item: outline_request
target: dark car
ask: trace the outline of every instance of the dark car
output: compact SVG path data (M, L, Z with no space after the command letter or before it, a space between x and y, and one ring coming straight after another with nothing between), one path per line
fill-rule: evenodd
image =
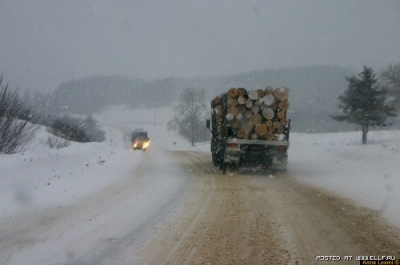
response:
M132 147L133 150L145 150L148 148L150 141L150 139L149 139L146 131L140 130L136 130L132 133L131 137Z

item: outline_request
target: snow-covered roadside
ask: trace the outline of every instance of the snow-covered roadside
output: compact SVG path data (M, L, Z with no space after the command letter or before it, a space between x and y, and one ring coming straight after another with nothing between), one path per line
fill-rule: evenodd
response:
M203 143L196 147L191 147L190 143L177 134L166 130L166 123L172 116L172 108L144 109L133 110L124 106L115 106L101 114L94 115L102 129L106 132L106 140L101 143L79 143L71 142L70 146L60 149L52 149L40 143L40 139L46 139L49 135L43 127L39 130L33 142L28 146L24 152L10 155L0 154L0 217L6 217L22 211L34 211L48 207L56 207L75 203L83 197L115 182L122 178L129 178L131 169L140 164L144 158L140 150L134 151L130 150L128 139L130 133L137 128L142 128L148 131L151 138L151 148L162 150L200 150L209 149L209 143ZM147 122L156 118L157 123Z
M328 134L311 134L291 133L291 145L289 151L289 172L290 176L307 183L330 191L343 197L351 199L358 204L370 208L377 210L393 224L400 226L400 181L400 131L370 131L368 135L368 145L361 145L361 132L332 133Z
M121 134L117 129L103 126L107 139L104 143L79 143L71 142L70 146L60 149L51 149L41 144L39 140L47 138L48 134L43 127L39 131L34 142L28 146L25 152L9 155L0 155L0 215L4 217L21 211L42 208L49 206L56 206L74 203L83 196L109 184L126 175L124 172L127 166L133 163L140 163L140 155L130 154L123 141Z

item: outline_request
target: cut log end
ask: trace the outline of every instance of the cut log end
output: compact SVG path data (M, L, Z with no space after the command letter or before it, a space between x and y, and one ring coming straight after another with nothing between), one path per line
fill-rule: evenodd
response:
M280 122L276 121L274 122L273 123L273 127L276 129L283 127L282 126Z
M245 96L239 96L237 102L238 100L238 104L243 105L246 101L247 100L243 97Z
M236 88L231 88L227 91L229 92L227 93L230 98L234 98L238 96L238 89Z
M273 93L276 99L280 100L281 101L287 100L288 98L289 93L289 89L285 87L279 87L281 88L276 88Z
M274 94L268 94L264 96L263 99L263 103L268 106L269 106L275 103L275 99L273 95Z
M231 128L235 130L239 128L240 124L240 122L238 120L234 119L230 121Z
M236 107L238 104L238 100L235 98L229 98L227 101L227 105L231 107Z
M278 106L281 111L285 111L288 110L289 106L289 103L286 99L285 101L281 101L278 105Z
M261 110L260 109L259 105L254 104L251 108L251 111L255 114L259 114L257 113Z
M286 116L286 112L284 111L279 111L277 114L278 118L281 119L285 118Z
M251 108L253 104L252 100L248 99L247 99L245 103L245 105L247 108Z
M254 125L256 125L261 124L262 120L262 118L260 114L255 114L250 117L250 122Z
M251 122L246 122L242 124L241 123L241 127L240 130L248 134L250 134L250 133L253 129L254 126L253 125Z
M275 91L274 90L272 87L268 86L264 91L267 96L267 94L271 94Z
M251 111L250 110L246 110L248 111L245 111L244 115L247 119L251 119L249 118L253 115Z
M229 114L237 115L239 112L239 111L237 107L229 107L227 111L228 111L228 115Z
M263 98L265 94L265 91L261 89L259 89L257 90L258 96L259 98Z
M265 135L265 137L267 140L271 140L274 136L274 134L268 131L267 131Z
M221 97L217 96L216 96L213 101L213 102L215 105L219 105L221 102Z
M263 136L267 133L268 129L266 124L259 124L257 125L256 125L255 129L254 129L258 136Z
M237 93L238 91L238 96L243 96L247 95L247 90L244 88L238 88Z
M244 114L245 113L247 109L244 105L241 105L237 107L239 112L240 113Z
M249 99L254 100L256 100L258 97L258 91L256 90L250 90L252 91L248 91L248 95Z
M269 120L273 119L275 115L274 111L270 108L266 108L262 111L262 115L266 118L265 119Z

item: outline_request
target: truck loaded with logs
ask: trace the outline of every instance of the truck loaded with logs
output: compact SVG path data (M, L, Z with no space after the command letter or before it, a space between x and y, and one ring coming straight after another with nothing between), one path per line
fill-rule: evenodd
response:
M276 171L286 171L287 167L289 142L290 121L287 117L287 111L289 107L288 97L289 91L286 87L275 88L267 87L266 89L250 90L243 88L231 88L227 92L215 97L211 102L211 121L207 119L207 126L212 134L211 143L212 161L214 166L218 166L225 174L227 167L235 169L241 166L260 166L264 169Z

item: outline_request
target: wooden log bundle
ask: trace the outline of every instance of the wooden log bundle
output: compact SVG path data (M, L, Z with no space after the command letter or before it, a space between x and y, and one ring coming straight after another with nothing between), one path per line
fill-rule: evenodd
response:
M288 100L289 92L288 88L284 87L276 88L268 87L265 89L248 90L244 88L230 88L226 94L226 103L222 102L225 95L215 97L212 103L217 123L217 128L224 124L228 125L231 136L241 139L249 139L272 140L277 139L279 135L285 131L285 127L288 125L287 112L289 108L289 102ZM218 128L219 132L222 129ZM226 112L223 111L225 107Z

